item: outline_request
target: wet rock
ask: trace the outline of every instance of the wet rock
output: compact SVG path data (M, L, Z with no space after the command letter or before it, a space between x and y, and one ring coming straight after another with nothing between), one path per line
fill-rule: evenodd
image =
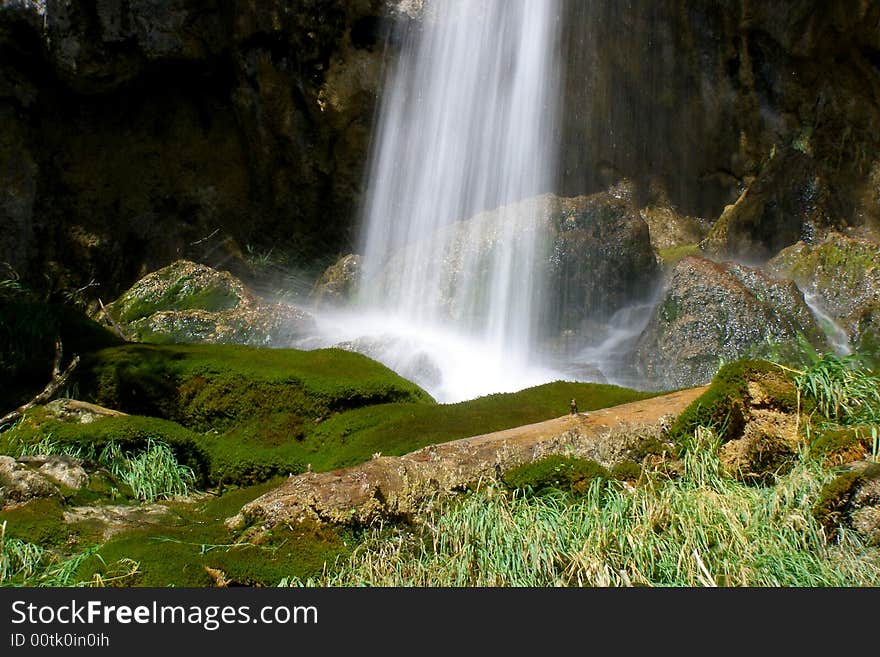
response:
M306 312L294 306L280 303L267 303L259 299L237 279L227 272L220 272L203 265L187 261L179 261L148 275L106 308L127 337L138 341L168 343L246 344L256 346L288 346L312 326L313 320Z
M549 256L546 311L545 315L551 326L558 330L584 331L584 320L605 320L625 306L649 298L660 277L660 271L652 246L649 225L632 202L625 189L619 188L608 192L570 199L558 197L552 198L551 213L548 223L552 241L552 252Z
M681 215L675 208L668 205L650 205L639 210L641 217L645 220L649 227L651 243L655 250L661 253L668 250L697 244L705 238L712 225L704 218Z
M790 149L775 155L734 204L726 208L701 245L704 250L713 255L755 261L765 261L786 247L800 240L815 241L828 230L840 226L840 213L837 200L815 161L806 154L794 149Z
M360 275L361 263L361 257L352 253L341 258L335 263L326 269L317 282L310 296L316 307L327 305L341 305L350 299L354 292Z
M880 335L880 243L863 239L849 237L833 231L821 242L812 245L802 241L784 250L766 264L766 270L775 277L793 279L804 292L813 296L821 307L842 327L853 344L857 344L869 334Z
M825 345L825 340L800 292L792 281L775 281L759 270L732 263L716 263L702 258L686 257L674 268L662 296L634 350L633 362L644 378L645 385L662 389L705 384L711 379L722 361L733 361L762 351L768 344L796 340L800 334L816 345Z

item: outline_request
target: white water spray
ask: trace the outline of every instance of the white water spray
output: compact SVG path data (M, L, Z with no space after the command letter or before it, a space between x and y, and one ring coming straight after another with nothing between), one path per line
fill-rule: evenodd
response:
M558 0L432 0L420 28L404 34L402 51L387 79L374 140L365 207L363 243L364 267L356 315L347 321L331 322L337 328L356 322L346 330L361 349L423 385L441 401L454 401L492 392L515 390L559 377L536 368L532 358L544 290L541 274L542 213L515 202L551 189L556 159L555 135L558 70ZM366 316L381 317L381 322L371 325ZM414 369L404 364L422 363Z

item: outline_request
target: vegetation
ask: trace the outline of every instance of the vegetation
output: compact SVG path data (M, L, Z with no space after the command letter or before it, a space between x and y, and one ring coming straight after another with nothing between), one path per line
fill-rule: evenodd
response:
M530 493L545 493L552 490L561 490L576 494L587 492L594 481L607 482L611 477L609 471L594 460L584 459L575 457L554 455L515 468L504 474L502 480L509 488Z
M680 415L671 427L670 434L682 451L698 427L711 427L723 442L741 434L746 420L746 401L749 381L760 381L763 388L772 399L775 406L783 411L794 412L798 410L798 394L790 374L771 362L746 360L734 362L723 366L715 376L708 390Z
M598 479L579 497L560 492L535 497L494 488L480 490L443 506L417 526L375 530L339 569L310 580L290 578L289 583L328 586L631 586L847 586L880 584L880 558L853 533L842 529L835 542L830 542L810 507L824 484L833 476L815 461L805 458L774 487L758 488L738 483L723 474L717 455L718 438L710 432L700 428L694 449L685 455L685 475L672 481L657 473L648 473L645 483L631 490L620 487L603 488Z

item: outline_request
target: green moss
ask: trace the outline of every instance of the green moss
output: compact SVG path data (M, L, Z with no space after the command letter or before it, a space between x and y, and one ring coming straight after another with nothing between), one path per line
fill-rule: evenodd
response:
M280 526L263 536L259 544L240 542L224 524L225 519L238 511L241 506L278 485L281 480L275 480L256 486L232 490L219 497L188 504L178 503L169 505L183 518L179 524L158 528L143 528L121 534L103 545L97 555L83 564L78 574L83 581L91 580L97 575L105 580L119 574L119 563L137 562L137 570L116 583L127 586L214 586L221 575L230 584L254 586L274 586L285 576L311 577L320 574L326 565L330 567L350 550L346 537L331 527L302 523L292 527Z
M65 547L70 541L70 531L63 521L63 507L61 501L56 498L38 498L16 507L0 511L0 525L7 522L6 535L10 537L37 544L43 547L52 548Z
M573 457L553 455L515 468L505 473L502 478L503 482L512 489L538 493L551 489L577 493L584 493L595 479L605 480L612 478L610 472L595 461Z
M748 385L750 381L758 382L773 406L783 411L792 412L797 411L797 394L793 382L786 372L777 366L763 361L738 361L724 366L717 373L707 391L679 415L670 429L670 436L682 450L696 428L701 426L714 428L723 443L740 435L744 429L748 400Z
M237 422L271 413L289 412L311 420L336 412L366 405L401 401L414 402L432 402L430 396L415 385L403 379L387 368L361 355L341 350L300 351L283 349L264 349L234 345L126 345L92 354L84 364L79 379L81 388L100 404L133 413L155 415L176 421L196 431L225 430Z
M637 463L641 463L647 456L652 455L661 456L670 455L674 451L669 444L655 437L650 437L643 441L629 452L629 456L631 460Z
M622 481L638 481L642 475L642 468L638 463L631 461L622 461L614 466L610 472L612 478Z
M674 267L679 261L689 256L698 256L702 253L699 243L692 243L658 250L658 255L663 267L668 268Z
M216 284L201 288L195 288L187 292L187 284L191 281L190 277L184 276L179 278L167 287L159 298L138 298L129 292L111 306L111 311L119 322L129 323L163 310L178 310L201 309L211 312L216 312L236 307L240 299L228 285ZM123 308L117 312L115 308Z
M826 463L838 465L862 459L866 453L871 453L871 433L869 427L843 428L834 427L825 430L818 434L812 442L810 447L813 454L823 459Z
M576 399L580 410L584 411L608 407L652 397L659 393L646 393L604 384L555 382L513 393L497 394L455 404L438 405L392 404L364 408L335 416L313 427L303 445L303 458L317 470L334 469L368 460L373 453L380 452L384 455L401 455L428 445L501 430L555 418L569 413L569 399Z

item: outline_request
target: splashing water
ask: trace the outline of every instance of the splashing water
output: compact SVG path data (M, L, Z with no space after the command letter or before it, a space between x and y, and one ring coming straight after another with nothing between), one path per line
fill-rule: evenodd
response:
M364 351L426 387L440 401L455 401L493 392L509 391L561 377L535 363L534 347L545 290L538 261L544 244L540 209L533 204L514 203L551 189L555 174L558 77L558 2L554 0L433 0L422 24L403 31L401 55L389 71L374 139L363 225L364 269L355 313L346 320L324 319L327 334L348 335L350 347Z

